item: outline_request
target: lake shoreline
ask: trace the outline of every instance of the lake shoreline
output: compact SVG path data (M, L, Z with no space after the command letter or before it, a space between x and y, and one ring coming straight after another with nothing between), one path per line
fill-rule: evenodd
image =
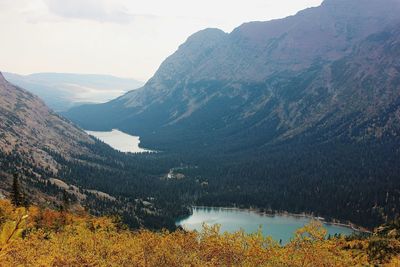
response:
M259 208L244 208L232 207L200 206L193 206L190 208L210 209L214 209L233 210L251 212L264 216L268 216L272 217L277 216L284 216L301 218L305 218L319 221L324 224L337 226L344 227L351 229L356 232L363 233L371 234L372 232L365 228L352 223L344 223L339 220L331 221L326 221L324 218L315 216L311 214L303 213L298 214L285 211L277 211L267 212L263 211ZM177 222L186 219L184 218L180 218Z

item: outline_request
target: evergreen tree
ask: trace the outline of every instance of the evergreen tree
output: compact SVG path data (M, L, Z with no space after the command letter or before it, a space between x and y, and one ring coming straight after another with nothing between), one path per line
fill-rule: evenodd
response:
M18 174L14 173L13 178L13 182L11 195L12 197L12 203L17 207L22 206L24 203L21 191L20 183L19 182L19 178Z
M70 204L70 200L68 194L66 190L63 190L63 202L61 208L62 211L68 211L69 209Z

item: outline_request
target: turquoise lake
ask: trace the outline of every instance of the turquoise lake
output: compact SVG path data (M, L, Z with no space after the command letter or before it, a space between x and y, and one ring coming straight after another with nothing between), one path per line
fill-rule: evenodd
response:
M257 232L261 224L264 236L270 236L277 241L282 240L283 244L291 240L295 231L311 221L311 218L285 215L264 215L253 211L223 208L194 207L192 215L184 219L177 222L177 224L188 230L194 230L201 231L203 222L208 225L221 224L221 232L233 232L242 229L247 233L252 233ZM348 227L329 224L324 224L324 226L331 235L337 234L348 235L354 233L354 230Z

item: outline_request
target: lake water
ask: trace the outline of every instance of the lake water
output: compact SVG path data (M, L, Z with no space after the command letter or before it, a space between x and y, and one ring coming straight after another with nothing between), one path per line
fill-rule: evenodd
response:
M281 215L263 215L252 211L232 209L222 208L215 208L193 207L193 215L185 219L178 221L176 225L181 225L184 229L201 231L203 222L209 225L220 224L222 232L233 232L242 229L247 233L256 233L261 224L264 236L270 236L277 241L282 240L283 244L287 242L292 238L295 231L310 222L311 218ZM330 235L338 234L349 235L355 231L350 228L327 224L324 225Z
M151 152L155 152L153 151L138 147L140 144L140 137L130 135L115 129L109 132L93 131L86 131L86 133L95 137L119 151L124 152L136 153Z

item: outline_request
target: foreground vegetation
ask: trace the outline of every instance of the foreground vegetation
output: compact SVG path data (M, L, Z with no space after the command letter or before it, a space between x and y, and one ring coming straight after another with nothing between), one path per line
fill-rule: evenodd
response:
M83 213L77 214L40 208L34 206L27 208L22 207L16 208L8 200L0 200L0 222L1 226L0 247L0 266L358 266L374 264L385 264L389 266L400 266L400 245L399 224L385 225L370 237L337 238L325 239L326 232L318 222L313 222L303 228L298 230L290 242L283 246L269 238L265 238L259 233L249 235L242 232L220 234L218 226L204 228L202 232L169 231L154 232L147 230L129 231L115 219L103 217L93 217Z

